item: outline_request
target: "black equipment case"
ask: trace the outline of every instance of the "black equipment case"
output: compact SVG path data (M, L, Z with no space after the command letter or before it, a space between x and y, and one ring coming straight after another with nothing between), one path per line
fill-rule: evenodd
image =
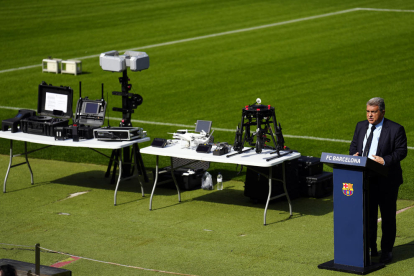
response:
M333 173L331 172L324 172L322 173L317 175L311 176L306 177L307 191L306 189L307 195L308 197L312 197L319 198L328 196L332 194L333 190Z
M244 188L244 195L248 197L255 202L262 202L267 200L269 191L269 185L268 178L263 175L268 176L269 172L269 168L257 167L247 167L245 184ZM294 199L299 197L300 195L297 167L298 167L298 160L294 159L285 162L285 168L286 186L288 194L290 199ZM273 197L284 193L283 185L282 182L273 180L272 183L272 192L271 197ZM272 167L272 178L283 179L283 165L281 164ZM278 199L283 199L286 197L282 197Z
M310 176L318 174L321 174L323 171L323 163L320 162L320 158L309 156L301 156L298 160L298 174L303 177Z
M37 112L39 116L34 116L21 120L21 127L23 132L26 133L48 136L54 136L56 127L69 126L69 119L72 118L73 112L72 108L73 100L73 88L60 86L59 87L43 82L38 86L38 105Z
M205 171L204 169L194 169L190 174L188 168L181 168L174 170L174 175L176 179L178 185L180 189L185 190L190 190L197 189L201 188L202 178ZM170 188L175 188L171 173L171 167L166 167L161 169L158 177L158 183L165 182L165 186L172 187ZM155 175L155 170L154 173Z
M300 192L301 196L308 197L316 197L314 198L324 197L332 194L332 190L333 180L332 173L327 172L323 172L323 163L320 162L320 158L309 156L301 156L298 160L298 168L299 180Z

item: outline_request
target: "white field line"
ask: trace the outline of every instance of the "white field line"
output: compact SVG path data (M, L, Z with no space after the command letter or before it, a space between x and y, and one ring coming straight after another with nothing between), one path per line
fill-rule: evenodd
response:
M147 271L157 272L167 274L177 275L186 276L195 276L197 275L173 272L161 270L134 266L130 265L126 265L112 262L104 261L99 260L80 256L75 255L63 252L61 252L49 249L43 247L39 247L39 248L52 253L55 253L64 255L77 258L95 262L113 265L130 268L142 270Z
M227 35L251 31L283 25L300 22L332 16L351 12L358 11L365 11L388 12L414 12L414 10L408 10L386 9L364 8L352 8L354 9L349 9L335 12L302 18L280 22L247 28L212 34L179 40L173 41L150 45L129 49L130 50L137 50L148 49L158 47L171 45L193 41ZM3 73L21 70L33 68L42 66L42 64L36 64L22 67L0 70L0 73ZM71 58L73 59L82 60L92 58L97 58L101 54L94 54L96 55L82 56L84 57ZM127 50L119 50L123 52Z
M409 12L414 13L414 10L407 10L391 9L384 9L368 8L356 8L357 10L368 11L386 12Z
M142 124L156 125L165 126L171 126L185 128L191 130L195 128L195 125L191 125L171 123L164 122L148 121L141 120L131 119L131 122ZM315 140L331 142L347 143L351 143L351 141L349 140L338 139L307 136L303 136L284 134L284 137L289 138L300 139L311 140ZM231 132L235 132L235 129L219 128L213 128L215 127L211 128L216 131ZM26 109L28 108L10 107L4 106L0 106L0 109L6 109L15 110ZM114 117L108 117L106 118L110 120L121 121L122 119L123 118ZM409 149L414 151L414 147L406 147Z

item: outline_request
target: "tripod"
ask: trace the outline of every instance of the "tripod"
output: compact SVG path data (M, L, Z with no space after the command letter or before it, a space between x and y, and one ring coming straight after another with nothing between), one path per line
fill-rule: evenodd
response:
M139 174L144 176L145 183L149 181L142 158L140 153L138 144L134 144L131 151L130 147L126 147L121 150L113 150L110 159L105 177L109 177L112 166L113 168L111 184L115 184L115 176L118 163L113 161L123 157L122 168L122 177L128 177L134 174L134 167L137 167ZM122 96L122 108L113 107L113 111L117 111L122 112L122 120L119 125L121 127L132 127L131 119L131 115L138 106L138 105L142 104L143 98L139 94L129 93L133 84L128 84L129 80L126 69L123 72L123 76L118 79L122 88L122 92L113 91L112 94L115 95ZM132 157L134 157L134 162L132 162Z

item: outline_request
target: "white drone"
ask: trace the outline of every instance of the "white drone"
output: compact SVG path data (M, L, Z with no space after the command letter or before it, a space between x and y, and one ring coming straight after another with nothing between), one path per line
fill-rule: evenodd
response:
M190 132L189 133L187 129L185 130L179 130L178 129L176 133L168 133L173 135L173 139L176 139L181 141L181 143L182 147L187 148L198 146L200 144L208 143L209 140L214 131L209 135L203 130L200 131L200 133L196 133Z

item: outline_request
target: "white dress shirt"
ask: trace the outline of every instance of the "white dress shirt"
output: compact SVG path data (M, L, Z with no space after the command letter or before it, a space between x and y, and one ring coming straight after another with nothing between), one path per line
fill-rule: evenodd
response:
M371 156L374 155L376 155L379 140L381 133L384 120L384 118L381 122L374 126L376 127L373 134L373 137L370 149L367 157L371 159L375 159ZM364 138L363 144L363 148L362 152L364 152L365 146L368 138L371 132L372 124L369 124L366 134Z

